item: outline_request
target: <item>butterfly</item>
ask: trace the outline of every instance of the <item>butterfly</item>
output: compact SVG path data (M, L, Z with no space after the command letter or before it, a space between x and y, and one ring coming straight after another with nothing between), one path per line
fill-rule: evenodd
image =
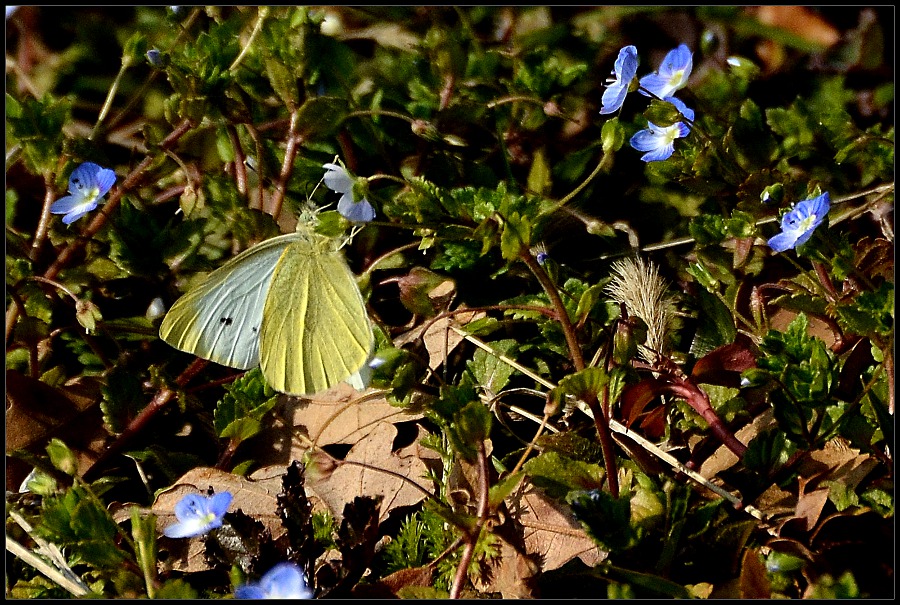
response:
M300 396L318 393L348 379L360 387L359 373L365 369L374 347L374 337L362 294L336 240L301 226L297 232L272 238L249 248L210 273L199 286L180 297L166 315L160 327L160 338L177 349L220 364L239 369L249 369L260 365L264 378L276 391Z

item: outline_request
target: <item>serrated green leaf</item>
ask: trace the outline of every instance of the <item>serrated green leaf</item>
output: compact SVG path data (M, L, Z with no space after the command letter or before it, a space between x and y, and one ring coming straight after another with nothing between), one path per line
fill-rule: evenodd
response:
M214 427L219 437L231 439L236 444L257 434L262 429L261 420L276 404L278 399L277 393L266 383L259 368L254 368L229 386L226 394L217 406L214 415Z
M478 348L473 355L472 360L468 362L467 367L472 373L478 385L490 393L499 393L508 383L510 378L515 371L510 365L495 355ZM510 339L498 341L491 341L490 346L496 353L510 357L514 357L517 346L517 341Z
M545 489L552 498L564 498L571 490L589 490L601 487L604 473L603 467L599 464L590 463L571 459L556 452L551 451L540 455L526 462L522 469L535 485Z

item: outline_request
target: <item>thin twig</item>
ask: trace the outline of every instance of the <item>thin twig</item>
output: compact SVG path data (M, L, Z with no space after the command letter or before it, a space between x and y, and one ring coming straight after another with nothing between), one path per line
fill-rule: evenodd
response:
M15 509L9 509L8 514L37 544L40 553L50 559L52 566L32 552L7 536L6 541L7 550L18 556L55 582L76 596L84 596L90 593L90 590L68 565L58 547L34 534L32 526Z
M741 498L712 483L700 474L690 469L673 456L659 448L653 443L623 425L614 419L609 419L609 426L612 431L625 436L637 443L647 451L668 464L677 471L732 503L735 508L743 510L757 519L766 520L766 515L751 505L744 504ZM456 332L472 343L507 363L509 359L492 350L486 343L456 327L450 326ZM526 374L540 384L549 389L554 389L557 385L533 372L526 370ZM581 411L593 419L593 413L583 401L575 400L574 405ZM512 366L521 371L522 365L516 364Z

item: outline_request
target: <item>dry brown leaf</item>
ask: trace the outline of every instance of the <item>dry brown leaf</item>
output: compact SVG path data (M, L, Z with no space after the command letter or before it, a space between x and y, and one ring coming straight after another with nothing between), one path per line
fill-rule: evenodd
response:
M452 465L448 473L447 486L449 498L453 507L458 510L469 508L473 513L477 505L476 494L479 493L478 486L481 479L481 471L476 463L469 462L460 457L453 460ZM487 439L484 443L486 457L490 457L493 451L491 439Z
M738 457L729 449L722 444L709 458L703 461L698 473L706 479L711 479L723 471L728 469L738 463ZM758 435L775 424L774 415L771 409L767 409L756 417L751 423L741 428L735 433L735 437L743 444L747 444Z
M421 338L429 354L429 367L433 369L439 368L452 351L463 341L464 337L449 329L451 323L462 325L487 316L484 312L459 312L452 317L443 317L428 325L427 329L423 331L420 326L395 339L395 346L400 347Z
M412 586L433 587L434 566L424 566L422 567L402 569L395 572L378 581L377 584L389 590L391 594L395 595L402 589Z
M93 409L100 402L100 381L93 377L81 377L58 389L14 370L8 370L6 374L6 453L10 454L16 450L32 448L42 453L48 441L54 437L61 439L76 455L77 473L80 477L97 460L105 445L108 432L104 429L101 414ZM7 458L7 490L16 491L23 480L31 471L31 466L16 458Z
M757 18L761 23L786 30L799 36L806 40L826 46L831 46L840 40L840 33L837 29L818 15L815 11L803 6L768 5L749 9L755 12Z
M767 599L771 598L771 586L767 575L765 566L757 549L747 549L744 553L741 566L740 577L740 598L745 599Z
M517 522L524 527L524 539L527 554L539 556L541 560L541 568L544 572L556 569L577 557L589 567L593 567L606 558L606 553L602 553L598 547L587 535L579 523L567 508L563 508L544 494L539 488L529 487L526 493L508 498L508 505Z
M295 428L303 427L307 436L315 441L318 446L334 444L356 444L363 440L381 423L403 422L422 418L422 414L409 413L404 409L393 406L383 397L377 396L376 391L361 394L348 385L341 385L321 396L301 399L291 398L287 400L285 414ZM302 459L302 455L292 452L293 459Z
M180 477L172 487L159 493L150 511L157 516L159 530L175 522L174 506L181 498L190 493L206 494L209 487L218 492L229 491L234 497L228 512L240 510L262 523L269 529L273 540L279 538L285 531L278 516L276 498L282 488L282 475L287 471L284 467L264 468L245 478L208 467L197 467ZM203 555L204 549L202 537L187 539L187 548L178 550L166 563L169 569L186 572L202 571L208 569ZM126 514L131 508L124 505L114 517Z
M774 516L790 512L794 510L796 501L796 497L793 493L783 489L777 485L773 484L757 497L753 504L758 509L768 516Z
M398 429L390 422L379 422L365 439L351 447L344 460L331 474L322 479L311 479L307 485L311 501L314 495L324 504L336 519L341 520L344 506L358 496L383 496L378 521L382 521L397 507L414 505L425 499L425 493L411 485L403 477L415 482L424 488L428 487L424 479L427 469L420 456L424 453L417 442L425 434L424 429L418 427L419 434L412 444L395 452L390 451ZM348 464L354 462L361 464Z
M821 449L810 453L808 462L800 466L800 472L805 476L823 475L819 479L826 480L839 480L846 484L848 488L853 489L879 464L876 458L868 454L861 454L859 450L851 447L841 439L833 439L825 444ZM816 470L816 466L820 469L818 474Z
M812 531L818 522L823 509L828 500L829 489L823 488L814 490L808 493L803 493L799 496L795 511L794 517L804 521L806 531Z
M500 554L488 563L486 576L482 578L473 578L473 584L477 590L486 593L499 593L505 599L533 598L533 581L540 567L529 557L521 552L500 534L493 534L500 543Z

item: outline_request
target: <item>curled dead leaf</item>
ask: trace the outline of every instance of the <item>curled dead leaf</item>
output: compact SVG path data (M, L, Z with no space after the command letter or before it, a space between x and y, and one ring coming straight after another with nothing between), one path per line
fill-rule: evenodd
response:
M380 421L366 437L351 448L344 459L330 475L324 478L310 478L307 487L312 501L314 496L320 500L336 519L341 519L344 506L358 496L382 496L379 521L383 521L396 507L416 505L426 497L428 485L424 481L427 468L422 458L429 454L417 443L426 431L418 427L418 437L408 446L396 451L391 451L398 430L393 424Z
M540 556L542 572L546 572L559 568L576 557L589 567L593 567L605 559L606 555L589 537L568 508L551 499L539 488L529 487L525 492L511 497L507 501L511 514L517 522L524 527L524 538L526 554Z

